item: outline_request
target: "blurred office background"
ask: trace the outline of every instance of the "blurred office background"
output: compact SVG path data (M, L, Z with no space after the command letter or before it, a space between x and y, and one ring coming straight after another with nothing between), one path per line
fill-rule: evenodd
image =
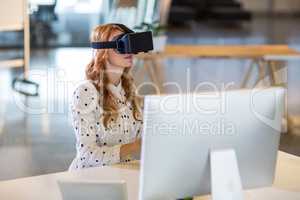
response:
M71 125L68 109L68 104L72 90L79 81L84 79L84 68L92 57L92 51L89 47L89 36L92 28L96 25L111 22L123 23L132 28L140 25L144 22L150 24L157 21L166 28L164 34L167 38L167 44L222 45L273 44L285 44L300 51L300 0L294 0L152 0L28 0L30 24L30 71L35 72L28 77L39 85L39 97L27 97L14 91L11 86L13 79L23 74L23 68L0 66L0 161L0 180L4 180L56 172L66 170L75 155L75 138ZM176 81L181 87L186 89L188 85L187 78L184 74L190 73L190 83L192 88L201 82L209 81L220 87L224 84L231 84L231 88L238 88L249 63L248 59L176 59L162 60L166 81ZM300 114L300 98L299 94L300 84L300 61L293 60L286 63L288 67L288 114L296 116ZM23 31L0 31L0 61L6 59L15 59L24 55L23 48L24 40ZM300 156L300 130L296 125L282 135L280 149L287 152ZM5 0L1 0L0 7L5 8ZM164 92L169 93L177 92L170 88ZM24 106L31 107L31 111L25 110ZM153 91L145 89L145 93L153 93Z

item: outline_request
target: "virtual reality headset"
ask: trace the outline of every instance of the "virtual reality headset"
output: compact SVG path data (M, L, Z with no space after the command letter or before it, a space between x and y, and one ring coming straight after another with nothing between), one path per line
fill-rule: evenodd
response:
M124 33L117 36L115 37L113 41L103 42L92 42L91 45L93 49L116 49L117 52L121 54L136 54L142 52L147 52L153 50L153 46L152 33L151 31L141 32L135 32L125 26L126 25L120 24L114 24L120 27L124 32Z

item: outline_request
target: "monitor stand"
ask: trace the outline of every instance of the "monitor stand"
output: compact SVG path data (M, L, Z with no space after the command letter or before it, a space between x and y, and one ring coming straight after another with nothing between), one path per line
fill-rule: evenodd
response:
M219 150L211 150L210 155L211 179L211 188L212 200L243 200L244 196L238 166L235 151L232 149L225 149Z

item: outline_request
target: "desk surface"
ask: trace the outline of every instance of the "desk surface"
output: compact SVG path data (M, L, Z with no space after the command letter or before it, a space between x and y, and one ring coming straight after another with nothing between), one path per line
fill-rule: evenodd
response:
M91 168L87 169L70 172L64 172L39 176L0 182L0 199L7 200L33 200L37 199L50 200L62 200L56 180L68 180L124 180L127 182L128 194L130 200L137 200L138 192L139 162L133 162L125 165L119 165L112 167ZM300 200L300 158L283 152L279 152L278 157L275 179L273 187L250 190L246 192L246 199L253 199L257 200L262 199L285 199ZM199 200L210 199L208 196L196 198Z
M291 48L287 45L166 45L165 51L161 53L157 53L141 54L137 55L138 58L142 58L165 57L197 57L218 58L261 58L267 56L295 56L300 57L300 52L296 51L297 50Z

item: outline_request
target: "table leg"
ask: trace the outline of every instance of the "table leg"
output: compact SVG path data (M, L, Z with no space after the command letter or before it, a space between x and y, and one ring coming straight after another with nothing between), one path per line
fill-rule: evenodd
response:
M256 60L251 60L247 71L246 74L243 79L241 86L241 88L246 88L248 83L249 83L249 80L251 76L255 63L256 65Z
M257 60L257 66L256 64L258 71L258 76L256 81L254 85L254 87L263 87L267 86L266 81L267 74L266 71L267 73L267 68L266 64L268 64L263 60Z
M270 60L268 64L267 67L268 65L268 70L270 78L270 82L272 86L276 85L276 82L275 69L273 65L275 64L271 61Z
M247 88L247 87L250 83L250 79L252 74L255 67L258 69L258 75L254 83L253 87L256 87L260 85L264 86L265 85L266 69L264 61L260 59L253 59L250 63L249 67L243 80L241 86L241 88Z

